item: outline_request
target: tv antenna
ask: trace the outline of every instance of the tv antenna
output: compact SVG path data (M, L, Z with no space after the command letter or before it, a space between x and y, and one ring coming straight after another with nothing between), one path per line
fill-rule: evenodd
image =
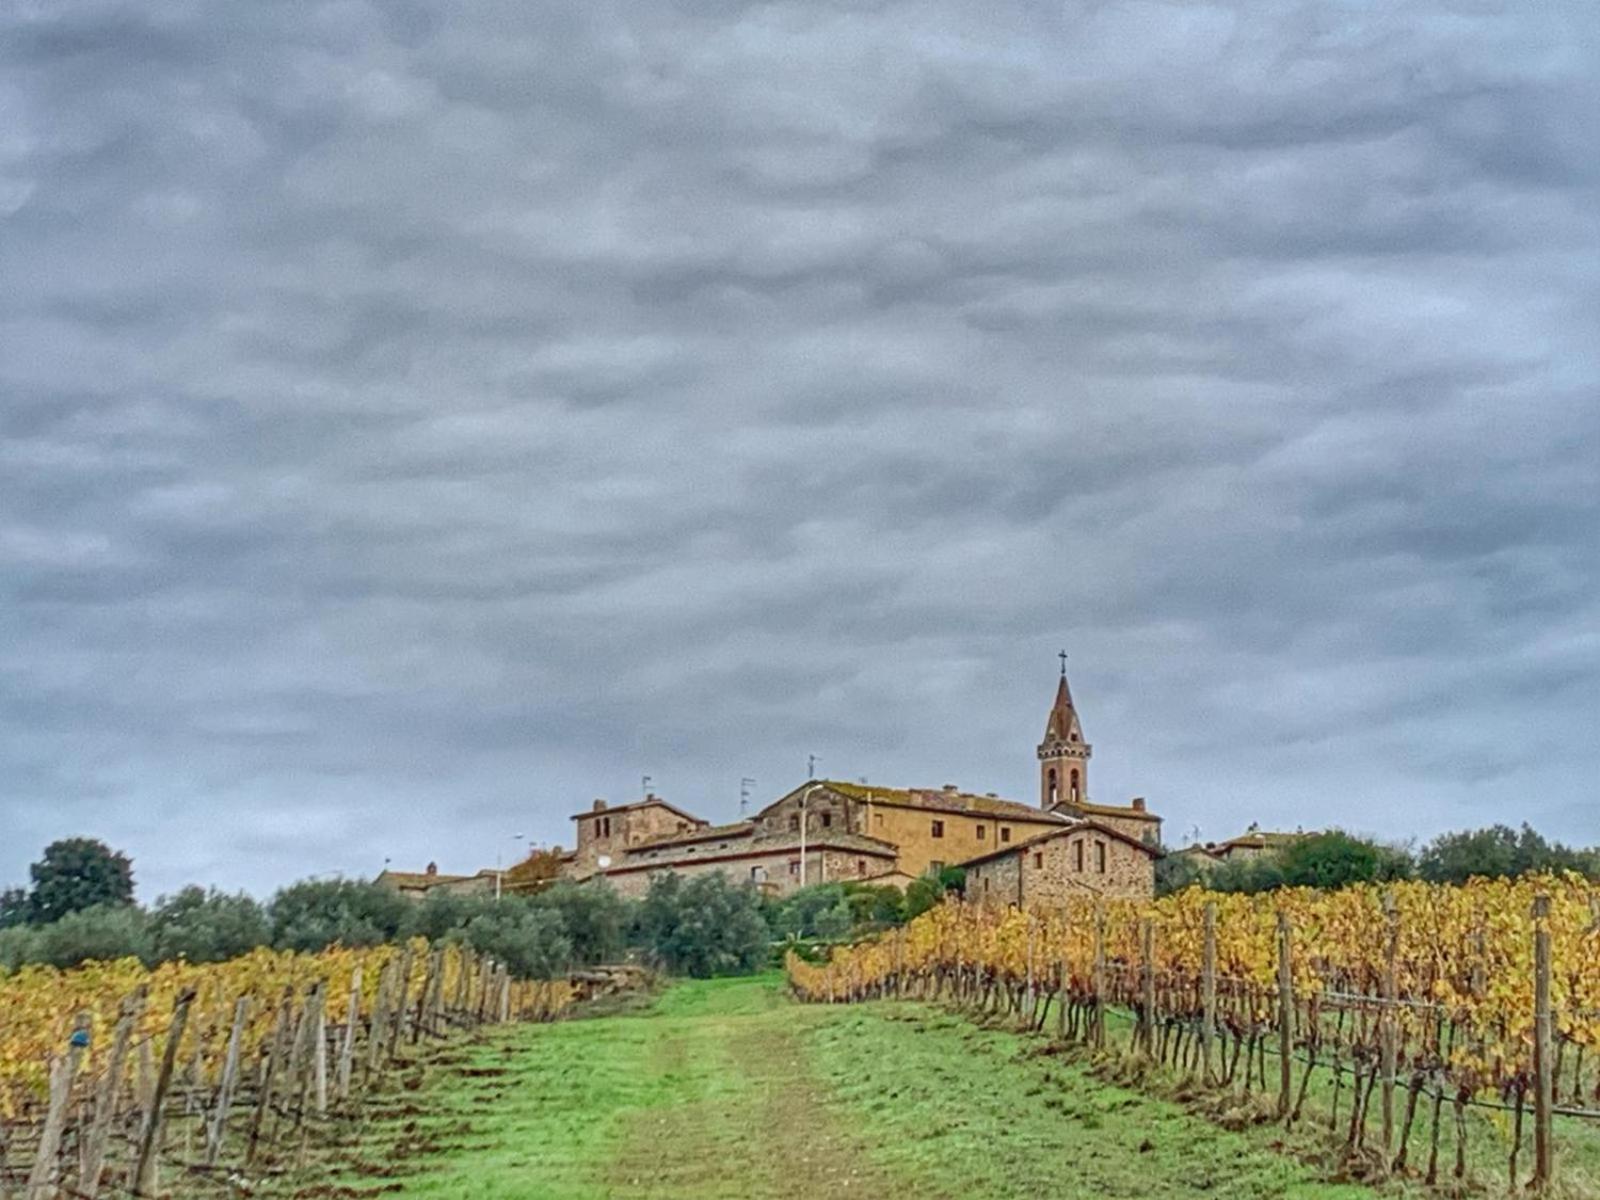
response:
M812 754L808 754L807 758L808 764L808 779L815 779L815 767L820 760L819 756Z
M740 798L739 811L741 819L746 815L751 789L757 781L750 777L740 777Z
M650 794L650 789L652 782L652 777L647 774L641 776L641 785L644 798L648 798Z

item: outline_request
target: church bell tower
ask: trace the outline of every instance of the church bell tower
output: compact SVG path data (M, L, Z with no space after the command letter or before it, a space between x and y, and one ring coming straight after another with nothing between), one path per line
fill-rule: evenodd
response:
M1063 651L1060 679L1054 703L1050 711L1044 738L1036 750L1040 766L1040 806L1047 810L1062 806L1080 805L1088 802L1088 762L1093 748L1084 740L1079 718L1074 706L1066 674L1066 655Z

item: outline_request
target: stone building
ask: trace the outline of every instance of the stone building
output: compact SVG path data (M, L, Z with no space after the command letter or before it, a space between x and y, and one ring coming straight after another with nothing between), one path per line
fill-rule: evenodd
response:
M1070 825L965 861L967 899L985 904L1012 905L1028 911L1059 906L1074 896L1098 895L1110 898L1147 899L1154 895L1154 867L1160 851L1154 846L1111 825L1091 818L1074 819Z
M777 893L814 883L844 880L897 884L949 865L1011 861L1010 850L1030 845L1051 870L1060 865L1054 837L1077 830L1096 830L1089 842L1105 846L1107 871L1062 871L1090 890L1137 889L1158 851L1161 822L1139 797L1123 807L1093 803L1087 786L1090 750L1063 670L1038 751L1040 791L1036 806L963 790L950 783L939 788L895 788L827 780L805 782L746 820L717 827L653 795L633 804L610 806L602 801L575 815L577 848L562 858L562 874L575 879L603 878L625 894L642 894L656 873L695 875L715 871ZM1032 869L1017 859L1021 879ZM1008 867L990 867L991 879Z
M495 872L491 870L480 871L471 875L444 874L439 871L436 863L430 862L423 872L408 872L385 869L374 882L389 887L410 899L422 899L435 891L459 894L477 894L492 893L495 885Z

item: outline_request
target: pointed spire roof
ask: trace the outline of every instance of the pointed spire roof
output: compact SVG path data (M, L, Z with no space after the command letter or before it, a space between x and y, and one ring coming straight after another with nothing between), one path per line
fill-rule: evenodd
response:
M1063 660L1062 670L1053 704L1049 714L1044 739L1045 743L1072 741L1081 742L1082 736L1081 725L1073 702Z
M1054 702L1049 715L1046 732L1046 740L1065 739L1074 723L1075 711L1067 678L1064 671L1060 678Z

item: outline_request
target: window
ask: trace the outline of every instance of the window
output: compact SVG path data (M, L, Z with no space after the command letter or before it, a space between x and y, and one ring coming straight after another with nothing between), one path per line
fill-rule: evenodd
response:
M931 824L931 836L934 838L942 838L944 835L944 822L941 820L933 820Z
M1074 870L1079 873L1082 873L1084 869L1084 842L1080 839L1073 842L1074 858Z
M1049 804L1054 805L1058 799L1058 783L1056 770L1053 767L1048 770L1047 779L1047 795Z
M982 879L982 889L986 894L990 889L990 878L985 874Z
M788 872L791 877L798 877L800 872L800 863L799 859L791 859L788 864Z
M856 872L858 876L865 876L867 873L867 865L865 859L858 859L856 863Z
M825 811L820 814L820 823L823 828L829 828L831 825L831 813Z
M873 823L875 828L881 829L884 825L884 817L882 813L875 813L873 816Z
M789 827L790 831L798 831L800 827L800 819L797 814L789 816Z
M928 866L928 874L938 875L944 868L944 862L939 860L931 860Z
M1095 844L1096 870L1098 874L1106 874L1106 844L1102 841L1097 840Z
M1034 857L1034 866L1036 870L1042 870L1044 865L1044 857L1042 852L1035 852Z
M999 826L999 840L1003 843L1008 843L1011 839L1011 831L1010 827L1004 826Z
M597 820L597 828L598 836L602 838L609 838L611 835L611 826L609 817L602 817Z
M986 839L986 827L981 823L976 826L976 838L981 841Z
M765 882L767 876L765 867L760 865L750 867L750 882L759 883Z
M1078 803L1080 800L1080 774L1077 768L1072 770L1070 777L1070 798L1073 803Z

